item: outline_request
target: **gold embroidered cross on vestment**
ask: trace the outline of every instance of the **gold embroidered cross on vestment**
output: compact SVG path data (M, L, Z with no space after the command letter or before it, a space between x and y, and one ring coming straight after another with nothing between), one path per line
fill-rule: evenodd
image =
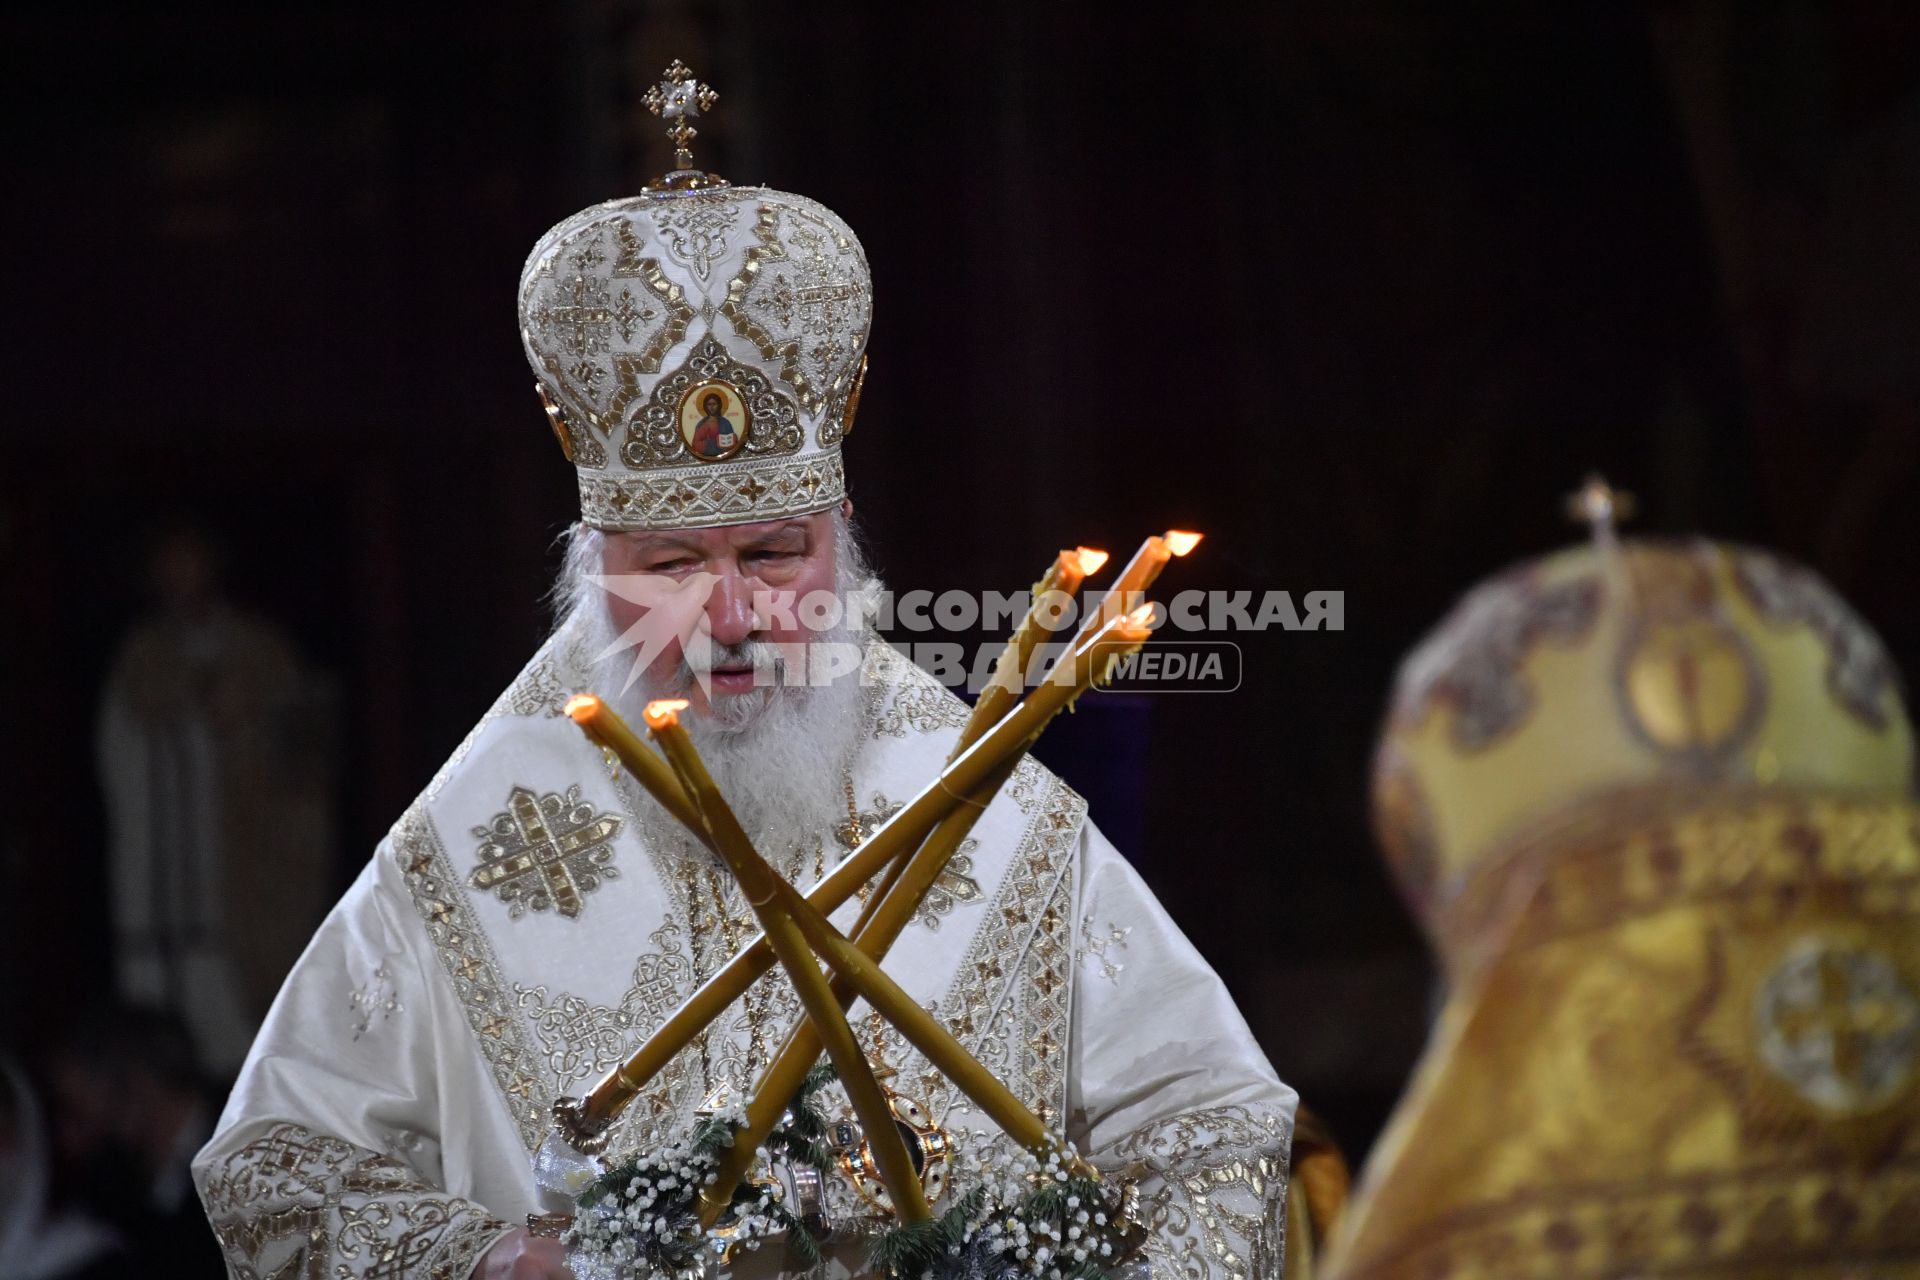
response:
M580 916L586 895L598 888L602 880L617 878L611 842L623 824L621 818L601 814L581 799L578 785L564 792L539 796L525 787L513 787L506 811L495 816L488 827L475 828L474 834L484 839L477 853L482 863L470 874L469 883L478 890L495 892L515 920L529 908L538 911L553 909L570 919Z

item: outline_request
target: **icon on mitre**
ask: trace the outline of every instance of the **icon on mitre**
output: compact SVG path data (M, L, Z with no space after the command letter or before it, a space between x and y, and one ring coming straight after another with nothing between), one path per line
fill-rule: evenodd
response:
M678 413L679 428L688 450L697 460L710 462L729 459L745 445L749 423L749 413L738 391L732 384L716 379L695 384L681 397Z

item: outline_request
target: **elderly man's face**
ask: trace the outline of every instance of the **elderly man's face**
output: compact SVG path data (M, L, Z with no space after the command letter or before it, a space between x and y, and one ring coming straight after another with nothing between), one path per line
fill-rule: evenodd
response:
M602 570L609 576L638 575L672 596L673 603L649 605L629 596L658 597L657 591L608 591L609 618L620 635L642 622L666 636L664 645L646 668L647 676L664 681L681 663L686 641L707 638L717 647L737 646L748 640L779 644L804 643L815 638L797 604L812 593L836 591L836 531L831 511L788 519L694 530L638 531L607 535ZM717 656L708 684L715 699L750 693L756 686L753 667ZM697 711L704 711L707 692L697 685L688 695Z

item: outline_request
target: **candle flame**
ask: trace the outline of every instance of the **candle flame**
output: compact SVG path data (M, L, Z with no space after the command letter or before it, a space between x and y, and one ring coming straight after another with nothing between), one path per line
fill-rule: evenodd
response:
M568 700L564 708L564 713L578 723L583 723L594 715L601 706L601 700L592 694L578 694Z
M649 702L644 710L644 717L649 726L655 728L663 728L677 722L677 713L688 708L690 704L687 699L663 699Z
M1106 551L1082 546L1076 548L1073 554L1077 557L1079 569L1083 576L1091 576L1099 571L1109 559L1109 555Z
M1203 535L1194 532L1170 530L1163 536L1169 551L1174 557L1184 557L1202 540Z
M1155 608L1154 603L1148 602L1129 612L1126 616L1125 625L1131 630L1150 630Z

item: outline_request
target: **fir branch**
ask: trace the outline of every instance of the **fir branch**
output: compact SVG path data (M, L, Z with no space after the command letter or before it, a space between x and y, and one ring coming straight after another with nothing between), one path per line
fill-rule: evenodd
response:
M710 1116L700 1120L694 1128L691 1141L693 1151L700 1155L713 1155L733 1145L735 1138L734 1128L731 1122L718 1116Z
M788 1255L799 1264L802 1271L808 1273L816 1272L824 1266L825 1259L818 1241L802 1220L784 1205L776 1202L766 1208L766 1215L785 1230Z
M869 1247L869 1262L876 1271L889 1276L917 1275L928 1268L934 1259L944 1254L945 1244L939 1238L940 1219L930 1219L925 1221L901 1223L874 1238Z
M827 1085L838 1079L837 1071L830 1060L823 1059L810 1070L803 1083L799 1092L799 1098L809 1099Z

